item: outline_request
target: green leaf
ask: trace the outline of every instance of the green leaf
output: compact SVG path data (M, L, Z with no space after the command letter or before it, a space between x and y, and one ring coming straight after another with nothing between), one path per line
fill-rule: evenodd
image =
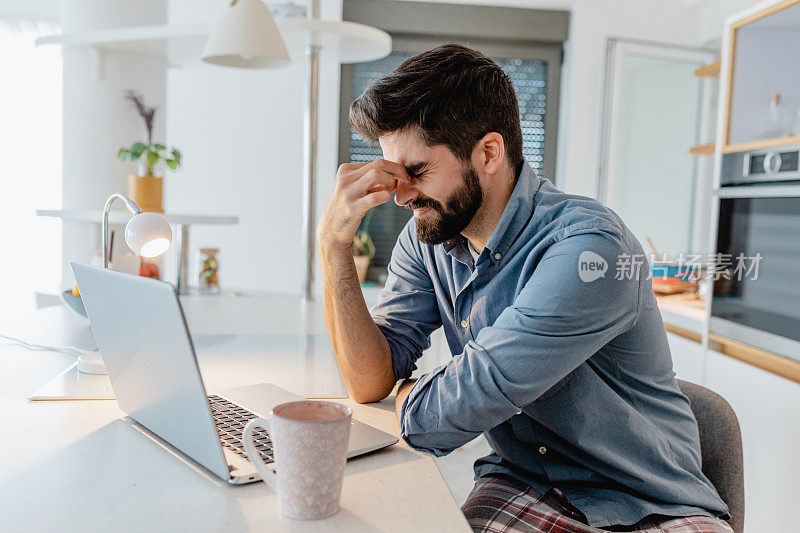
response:
M129 151L131 160L137 160L142 154L144 152L148 149L148 146L142 143L134 143L131 147Z
M177 169L180 164L179 160L169 158L165 160L166 165L172 170L177 170Z
M148 150L146 155L148 164L151 167L158 163L160 157L158 153L153 151Z
M121 148L120 148L117 154L117 156L121 161L125 161L129 152L129 150L123 147Z
M177 148L173 147L171 153L172 151L173 158L180 162L182 155L180 151Z
M167 147L164 145L159 143L155 143L157 144L152 145L157 151L166 150Z

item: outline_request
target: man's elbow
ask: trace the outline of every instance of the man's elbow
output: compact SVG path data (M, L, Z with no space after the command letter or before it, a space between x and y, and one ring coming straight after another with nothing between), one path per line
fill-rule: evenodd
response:
M351 387L348 387L348 391L351 399L357 403L361 404L378 402L386 398L391 392L393 388L393 384L387 391L385 388L369 390L359 389Z

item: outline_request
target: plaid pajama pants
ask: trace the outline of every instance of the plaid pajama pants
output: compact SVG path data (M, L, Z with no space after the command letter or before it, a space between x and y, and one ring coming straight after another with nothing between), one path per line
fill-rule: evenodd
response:
M470 526L474 532L497 533L602 533L610 531L625 531L643 533L733 533L729 525L720 519L706 516L693 516L677 518L667 517L647 517L633 526L613 527L606 529L595 528L587 525L584 515L574 507L558 489L553 489L542 495L537 494L531 487L509 476L493 475L478 479L462 508Z

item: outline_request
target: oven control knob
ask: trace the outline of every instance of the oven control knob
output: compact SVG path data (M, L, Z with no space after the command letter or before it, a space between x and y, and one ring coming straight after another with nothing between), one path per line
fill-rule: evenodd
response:
M776 173L780 171L782 163L782 159L780 153L776 152L770 152L766 154L763 163L763 168L765 173L770 174Z

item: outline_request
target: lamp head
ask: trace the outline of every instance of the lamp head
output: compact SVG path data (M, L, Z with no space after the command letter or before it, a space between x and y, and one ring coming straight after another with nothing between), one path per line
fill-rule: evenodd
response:
M143 212L133 216L126 225L125 232L125 238L129 248L135 253L143 257L150 258L160 255L168 249L171 243L172 235L171 227L164 217L156 213L148 212Z
M234 0L226 10L207 42L202 55L203 61L214 64L231 67L261 69L282 67L290 64L290 58L282 37L270 12L262 0Z

